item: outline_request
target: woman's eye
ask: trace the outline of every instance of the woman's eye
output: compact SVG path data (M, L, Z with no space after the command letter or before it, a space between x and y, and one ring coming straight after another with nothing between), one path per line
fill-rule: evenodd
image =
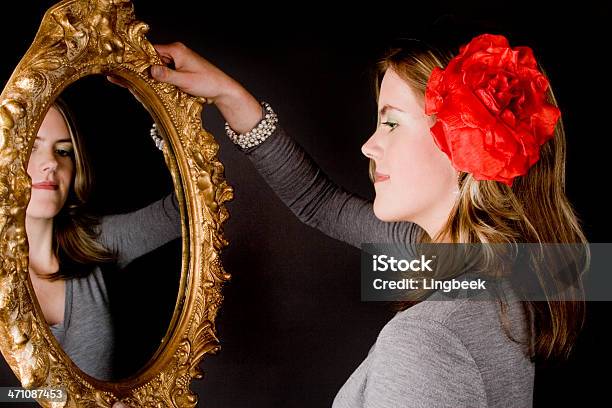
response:
M394 130L398 125L398 123L389 121L385 121L387 122L382 122L382 125L388 126L391 130Z
M71 151L73 150L61 149L56 149L56 153L63 157L71 156L73 152Z

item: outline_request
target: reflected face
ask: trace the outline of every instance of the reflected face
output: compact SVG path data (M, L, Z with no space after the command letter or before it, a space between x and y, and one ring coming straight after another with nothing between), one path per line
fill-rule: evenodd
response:
M34 143L28 165L27 172L32 180L32 187L31 198L26 213L28 217L33 218L51 219L57 215L63 207L67 199L73 179L75 170L74 161L74 147L72 143L68 126L62 115L56 108L51 107L44 119Z
M377 130L362 147L363 154L375 161L375 192L374 211L376 216L383 221L411 221L417 223L433 236L446 220L457 196L458 185L457 174L448 158L436 145L430 131L434 121L425 114L422 98L418 97L407 83L399 77L395 71L388 69L381 83L378 104L379 113Z

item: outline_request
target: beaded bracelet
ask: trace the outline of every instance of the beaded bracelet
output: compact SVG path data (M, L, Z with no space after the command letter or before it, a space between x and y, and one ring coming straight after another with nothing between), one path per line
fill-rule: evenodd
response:
M244 134L238 134L231 128L227 122L225 124L225 130L227 135L232 141L243 149L247 149L260 144L268 138L275 130L278 122L278 118L276 114L268 103L262 102L261 104L264 112L262 120L250 131Z
M278 117L269 104L262 101L263 117L256 127L244 134L238 134L231 128L227 122L225 124L225 129L228 136L232 142L238 145L243 149L247 149L258 145L264 141L275 131L278 121ZM153 124L150 130L150 135L159 151L163 150L164 144L163 138L159 135L156 124Z
M151 127L150 131L150 135L154 142L157 148L161 151L163 151L164 143L164 141L157 131L157 127L155 123Z

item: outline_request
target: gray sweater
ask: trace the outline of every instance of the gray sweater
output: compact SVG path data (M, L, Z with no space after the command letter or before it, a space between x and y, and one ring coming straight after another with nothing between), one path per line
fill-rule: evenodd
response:
M397 314L382 330L367 356L339 391L333 402L333 408L458 407L532 407L534 365L525 355L521 346L509 339L502 328L496 302L472 299L438 300L436 293L427 300ZM253 164L280 198L300 220L332 237L357 247L366 242L381 243L414 242L423 231L416 225L408 222L384 223L375 217L371 203L338 187L322 172L314 161L279 127L264 143L246 150ZM508 292L508 319L513 336L518 340L527 340L527 330L520 303Z
M65 309L63 322L50 326L51 331L67 354L81 370L93 377L102 380L110 380L114 379L112 366L115 338L107 291L100 267L95 267L87 276L65 280ZM181 236L181 221L176 197L172 193L146 207L130 213L105 216L101 218L98 241L118 255L118 267L124 267L133 260L160 247L166 243Z
M382 330L367 356L339 391L333 403L333 408L432 407L527 407L532 405L534 366L524 355L520 346L509 339L502 330L495 303L471 300L439 301L433 297L397 314ZM278 195L302 221L332 237L358 247L364 242L414 242L422 231L413 223L384 223L375 217L371 203L345 191L331 182L301 148L279 128L267 141L246 151L254 165ZM92 274L82 280L67 281L65 327L51 328L68 354L79 367L96 378L105 379L112 376L112 369L109 365L113 342L112 321L108 312L106 292L100 272L97 268ZM100 242L119 253L121 266L181 235L177 205L171 205L168 197L134 213L104 217L101 228ZM514 336L520 340L525 338L524 320L519 303L510 298L508 317Z

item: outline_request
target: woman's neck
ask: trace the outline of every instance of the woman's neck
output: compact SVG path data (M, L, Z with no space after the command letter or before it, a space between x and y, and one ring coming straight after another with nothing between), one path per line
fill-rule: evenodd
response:
M53 229L53 219L30 218L26 216L26 230L29 246L29 261L30 269L34 270L37 274L48 274L56 272L59 267L59 263L53 251L52 245Z

